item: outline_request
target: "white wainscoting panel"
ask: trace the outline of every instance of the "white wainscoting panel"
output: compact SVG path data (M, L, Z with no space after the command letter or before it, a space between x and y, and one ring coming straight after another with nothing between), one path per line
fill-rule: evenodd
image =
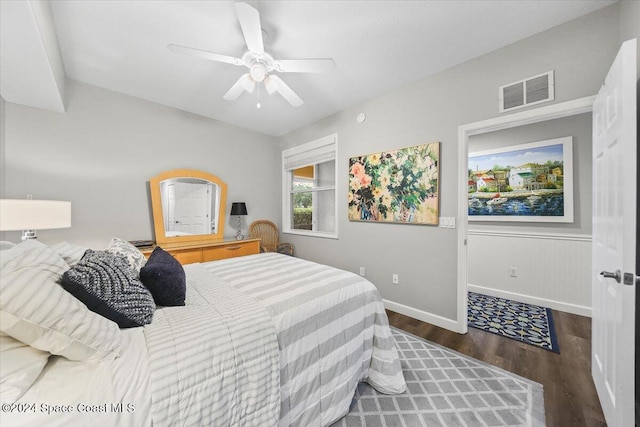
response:
M564 234L477 231L468 230L468 290L485 294L543 306L572 313L591 317L591 236Z

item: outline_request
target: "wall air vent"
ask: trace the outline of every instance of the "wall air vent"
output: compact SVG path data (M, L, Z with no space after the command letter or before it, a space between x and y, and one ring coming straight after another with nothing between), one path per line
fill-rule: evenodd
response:
M553 70L549 72L535 76L503 86L499 87L499 109L501 113L537 104L554 100L554 77Z

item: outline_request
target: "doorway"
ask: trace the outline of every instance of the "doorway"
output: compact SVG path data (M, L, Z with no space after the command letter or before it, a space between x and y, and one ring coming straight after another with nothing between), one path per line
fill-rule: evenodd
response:
M468 291L589 317L591 316L591 275L592 193L592 114L585 113L567 117L470 136L468 150L471 155L489 150L493 153L476 160L470 168L470 204L468 238ZM487 195L499 190L489 185L495 185L502 170L503 175L501 192L509 201L495 207L485 202ZM569 152L546 151L542 155L540 148L521 150L532 145L562 140ZM535 191L515 185L525 177L538 185ZM505 147L518 150L510 157L503 154ZM497 220L489 214L495 212L504 214ZM527 167L539 175L529 176Z
M456 332L467 333L468 256L467 252L468 234L468 178L466 174L468 167L468 156L469 138L473 136L522 126L591 112L595 96L570 101L487 120L463 125L458 128L458 145L460 150L458 162L458 170L466 172L459 174L458 193L458 212L459 224L457 236L458 244L457 275L458 279L457 288L457 325Z

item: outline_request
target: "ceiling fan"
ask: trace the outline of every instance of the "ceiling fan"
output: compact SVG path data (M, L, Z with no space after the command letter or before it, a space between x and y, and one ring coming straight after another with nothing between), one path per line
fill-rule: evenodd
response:
M279 77L272 72L285 73L289 72L308 73L319 73L331 71L335 68L335 62L330 58L276 60L264 50L262 31L259 13L256 9L244 2L238 2L234 4L236 12L248 50L239 58L174 44L170 44L166 47L173 52L238 66L246 66L250 71L241 76L236 82L222 97L227 100L236 100L245 91L253 94L256 84L263 83L269 94L277 92L294 107L300 107L304 101ZM260 108L259 101L256 107Z

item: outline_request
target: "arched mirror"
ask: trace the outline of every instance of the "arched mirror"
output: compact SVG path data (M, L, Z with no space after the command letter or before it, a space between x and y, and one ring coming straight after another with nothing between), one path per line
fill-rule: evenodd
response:
M170 244L201 243L223 240L227 185L214 175L202 171L186 169L177 169L164 172L150 179L150 187L156 240L157 244Z

